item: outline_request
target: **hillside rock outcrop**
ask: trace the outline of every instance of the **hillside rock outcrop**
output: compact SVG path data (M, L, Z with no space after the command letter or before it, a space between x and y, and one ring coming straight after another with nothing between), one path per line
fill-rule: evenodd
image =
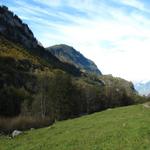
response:
M27 24L23 23L19 17L12 12L8 10L9 9L5 6L0 6L0 34L7 38L8 39L15 42L19 43L25 47L28 48L36 48L38 46L38 42L34 36L32 32L29 28Z

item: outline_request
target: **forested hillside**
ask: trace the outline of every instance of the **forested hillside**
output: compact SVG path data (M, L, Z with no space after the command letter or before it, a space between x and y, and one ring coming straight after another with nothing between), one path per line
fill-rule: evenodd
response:
M119 78L115 78L111 76L98 76L84 73L73 65L66 63L60 61L48 51L38 44L30 29L15 15L11 12L5 6L1 6L0 9L0 116L5 117L28 116L37 117L42 119L48 117L48 124L52 123L57 120L62 120L76 117L113 107L124 106L133 104L139 102L138 96L134 88L132 83ZM2 130L12 130L9 128L2 124L0 126ZM30 127L21 126L20 129L25 129Z

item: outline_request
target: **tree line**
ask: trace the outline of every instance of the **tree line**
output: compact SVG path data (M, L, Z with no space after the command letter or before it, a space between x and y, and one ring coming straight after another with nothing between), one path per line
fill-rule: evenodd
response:
M114 107L130 105L136 103L136 99L137 94L134 93L130 94L123 88L118 88L116 84L111 86L103 85L94 82L89 79L89 83L87 80L75 78L64 72L60 70L56 70L52 72L46 71L37 75L36 82L36 89L34 93L32 90L32 93L28 91L23 87L18 89L18 88L11 86L2 88L0 91L0 116L11 117L19 115L27 116L37 116L43 118L49 116L52 121L59 120L63 120L69 118L73 118L85 114L94 113L92 112L100 111L105 109Z

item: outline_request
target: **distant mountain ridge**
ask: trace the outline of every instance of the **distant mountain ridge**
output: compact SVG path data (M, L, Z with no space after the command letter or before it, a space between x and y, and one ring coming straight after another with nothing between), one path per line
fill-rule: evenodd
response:
M59 44L61 45L57 45L49 47L46 49L49 51L59 59L60 61L69 63L76 66L77 68L81 69L82 72L90 73L98 75L102 75L101 71L99 70L94 62L89 59L88 59L82 55L79 51L75 50L73 47L63 44Z

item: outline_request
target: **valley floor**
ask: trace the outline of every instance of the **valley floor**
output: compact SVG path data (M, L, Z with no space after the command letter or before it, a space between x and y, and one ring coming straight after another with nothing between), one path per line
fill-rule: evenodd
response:
M134 106L124 107L113 109L109 109L105 111L86 116L81 117L76 119L71 119L66 121L58 122L51 126L46 128L29 131L13 139L6 137L0 137L0 150L150 150L150 108L146 107L143 105L136 105Z

